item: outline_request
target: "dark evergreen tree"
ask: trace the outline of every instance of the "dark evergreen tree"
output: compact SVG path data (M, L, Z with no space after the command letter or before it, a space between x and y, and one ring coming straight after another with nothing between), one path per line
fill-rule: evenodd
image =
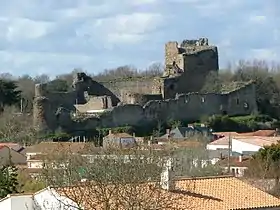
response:
M8 194L17 193L18 193L18 178L17 180L18 173L17 168L14 166L2 166L0 169L0 198L6 197Z
M66 80L60 79L56 79L54 80L53 80L48 83L47 84L47 90L51 92L66 92L70 90L71 88Z
M0 101L2 108L5 106L15 105L19 103L20 101L21 95L21 91L16 88L18 88L16 83L13 81L4 80L0 79Z

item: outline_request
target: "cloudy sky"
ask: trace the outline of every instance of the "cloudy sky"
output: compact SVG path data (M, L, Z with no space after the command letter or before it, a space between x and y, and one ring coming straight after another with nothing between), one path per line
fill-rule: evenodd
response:
M0 0L0 73L7 72L19 75L26 74L35 75L45 73L52 75L69 72L74 68L82 68L92 73L101 71L106 68L111 68L127 64L133 65L139 68L144 68L154 62L163 62L164 54L164 43L170 40L181 41L186 38L193 39L201 37L208 37L210 43L219 46L220 62L221 67L226 66L228 62L234 62L240 59L266 59L270 61L280 61L280 0L274 0L129 0L4 0Z

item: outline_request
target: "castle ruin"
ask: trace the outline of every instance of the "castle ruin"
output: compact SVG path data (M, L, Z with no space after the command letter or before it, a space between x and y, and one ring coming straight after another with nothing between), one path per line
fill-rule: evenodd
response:
M94 80L84 73L77 73L73 80L73 91L60 93L46 91L46 84L37 84L35 88L34 111L34 123L43 131L54 131L61 127L64 130L69 131L93 129L97 127L111 127L129 125L139 125L151 122L159 119L163 120L179 120L186 121L199 120L203 116L209 116L217 114L238 115L243 115L250 114L257 110L255 91L255 86L253 82L245 83L240 85L236 88L218 93L213 93L203 94L199 92L205 83L207 75L212 71L218 71L219 67L218 56L218 50L216 46L210 46L207 38L203 38L196 40L184 40L179 46L178 42L168 42L165 46L165 68L164 73L161 77L149 78L125 78L118 80L101 83ZM71 113L84 114L84 119L78 120L72 117Z

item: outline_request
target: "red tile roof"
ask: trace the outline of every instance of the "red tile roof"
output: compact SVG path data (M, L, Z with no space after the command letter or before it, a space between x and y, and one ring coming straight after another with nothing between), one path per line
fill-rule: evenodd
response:
M258 130L258 131L242 133L234 132L215 132L212 134L223 137L228 136L233 136L231 137L240 136L256 136L271 137L277 134L277 131L275 130Z
M232 137L232 139L244 142L250 144L262 147L264 146L268 146L274 143L278 143L279 140L280 142L280 137L271 137L253 136L245 136L240 135ZM211 145L228 145L229 143L229 138L230 137L227 136L223 137L208 144Z
M140 196L148 202L153 199L158 199L157 195L160 195L159 199L168 199L166 205L161 208L163 210L168 210L172 209L181 210L189 209L196 210L230 210L263 208L280 207L280 200L277 198L254 187L236 178L229 176L222 177L210 177L186 179L182 179L175 181L176 189L173 191L165 191L160 189L152 191L153 187L149 187L150 183L142 184L139 188L135 189L139 198ZM104 208L103 201L97 200L93 194L97 191L92 189L98 186L87 183L83 185L65 188L55 188L59 193L79 202L87 210L95 208L95 209L100 210ZM120 188L116 188L120 196L131 196L131 193L135 194L136 192L129 191L129 187L123 186L124 189ZM118 197L111 196L110 205L118 204ZM117 209L126 210L123 205L119 205ZM155 196L152 196L153 192Z
M241 163L239 157L230 157L230 166L237 167L248 167L250 163L250 158L248 157L242 157L242 161ZM223 158L223 159L218 161L216 164L217 165L223 167L227 167L228 165L228 158Z

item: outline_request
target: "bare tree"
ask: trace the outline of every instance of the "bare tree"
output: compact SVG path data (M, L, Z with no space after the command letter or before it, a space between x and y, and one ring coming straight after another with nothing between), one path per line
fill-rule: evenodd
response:
M28 75L24 75L20 77L17 80L18 89L21 91L21 95L23 104L23 111L30 114L33 108L33 100L35 93L35 83L33 79L33 78Z
M58 155L47 155L45 159L45 166L42 175L49 185L54 186L59 193L73 200L78 204L80 208L84 207L88 209L103 209L107 210L116 209L123 209L127 210L142 209L150 210L159 209L186 209L186 203L182 208L174 204L184 197L184 201L189 205L190 210L194 204L190 195L188 203L185 192L177 191L169 192L162 189L160 178L165 165L165 158L171 154L171 150L158 152L139 148L137 149L114 149L102 150L98 152L88 151L86 153L95 155L88 155L74 154L70 151L55 153ZM193 191L196 183L192 182L188 186L184 186L187 192Z
M5 141L14 142L20 143L26 145L34 143L36 134L37 134L37 129L33 125L32 120L32 116L29 114L23 113L19 113L19 110L14 107L6 107L0 117L0 141L5 142Z
M164 67L161 63L154 63L152 64L144 71L140 73L144 76L153 77L157 76L161 76L163 75Z

